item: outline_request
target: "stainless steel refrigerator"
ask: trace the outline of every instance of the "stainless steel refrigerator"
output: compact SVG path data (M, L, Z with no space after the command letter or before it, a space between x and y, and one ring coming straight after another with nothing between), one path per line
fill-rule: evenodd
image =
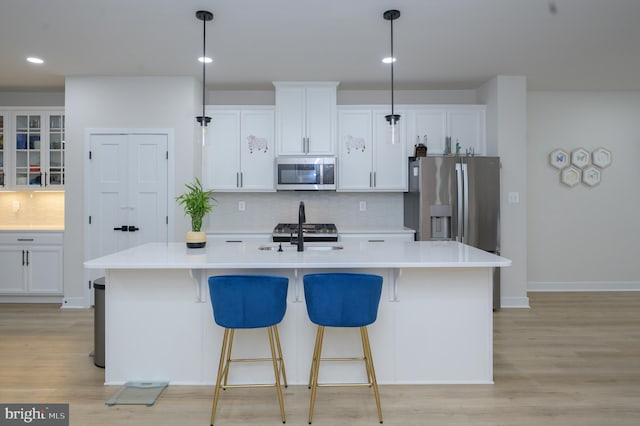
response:
M416 240L455 240L500 255L499 215L500 207L500 159L496 157L452 156L432 156L409 159L409 175L408 192L404 194L404 222L406 226L415 230ZM500 307L500 286L499 267L494 270L494 310Z

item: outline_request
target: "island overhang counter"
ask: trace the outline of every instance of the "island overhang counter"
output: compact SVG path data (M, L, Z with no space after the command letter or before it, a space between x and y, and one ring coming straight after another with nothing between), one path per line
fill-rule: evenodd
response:
M284 243L280 253L276 244L268 245L256 243L210 243L204 249L187 249L184 243L150 243L85 262L85 268L105 270L105 384L120 384L130 381L166 381L173 385L214 385L223 330L214 323L206 279L212 275L247 273L282 275L289 278L287 312L279 327L289 384L307 384L316 327L307 318L302 279L308 273L341 271L374 273L383 276L384 281L377 321L368 328L379 383L493 383L492 277L494 268L510 266L511 260L456 242L344 242L338 251L308 244L303 253ZM355 330L331 328L326 335L326 357L361 356L361 348ZM268 354L266 335L258 330L243 330L234 346L234 356L251 358ZM321 368L320 380L336 382L360 381L366 377L365 371L347 363L335 362ZM235 365L228 379L236 383L269 382L273 373L268 364Z

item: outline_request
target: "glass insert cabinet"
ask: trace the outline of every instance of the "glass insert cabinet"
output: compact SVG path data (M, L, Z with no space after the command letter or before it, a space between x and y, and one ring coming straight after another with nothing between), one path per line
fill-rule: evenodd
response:
M65 182L65 117L62 111L41 112L21 111L11 113L10 132L7 118L8 114L4 114L0 130L0 182L0 186L5 188L10 187L17 189L62 189ZM12 152L8 152L9 139Z
M0 188L5 188L5 147L4 143L5 135L5 115L0 112Z

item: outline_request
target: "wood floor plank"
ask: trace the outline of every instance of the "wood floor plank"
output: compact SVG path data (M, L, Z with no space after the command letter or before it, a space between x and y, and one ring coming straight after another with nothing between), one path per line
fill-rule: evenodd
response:
M640 425L640 292L615 293L530 293L531 309L503 309L494 314L494 385L436 385L414 386L394 385L380 386L385 425L631 425ZM0 402L69 403L71 425L125 425L148 426L169 425L184 426L208 424L212 394L212 387L168 387L154 406L105 406L105 402L118 388L103 386L104 371L94 366L89 354L93 349L93 310L62 310L52 305L35 305L2 304L0 308ZM375 402L369 389L321 388L317 398L313 425L352 426L377 424ZM274 389L235 389L222 393L216 425L281 425ZM284 390L287 424L306 424L309 392L305 386L292 386Z

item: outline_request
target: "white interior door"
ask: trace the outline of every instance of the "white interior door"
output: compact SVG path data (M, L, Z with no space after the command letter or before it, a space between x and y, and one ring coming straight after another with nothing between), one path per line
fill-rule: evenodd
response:
M148 242L168 242L168 207L167 188L168 162L167 158L168 138L167 134L114 134L102 133L90 135L89 188L89 211L90 223L88 229L89 252L87 258L94 258ZM91 271L92 279L100 275L103 271Z

